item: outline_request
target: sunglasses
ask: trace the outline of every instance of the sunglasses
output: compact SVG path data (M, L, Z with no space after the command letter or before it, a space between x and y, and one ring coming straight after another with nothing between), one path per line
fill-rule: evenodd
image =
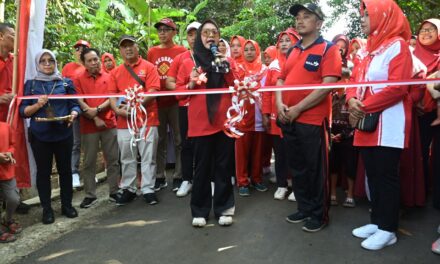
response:
M210 30L204 30L201 32L202 36L207 37L211 35L211 34L215 36L219 36L219 31L214 29Z

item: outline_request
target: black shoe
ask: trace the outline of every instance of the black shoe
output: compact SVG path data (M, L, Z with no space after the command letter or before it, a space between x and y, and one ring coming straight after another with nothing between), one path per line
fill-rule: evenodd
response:
M54 223L55 219L53 210L51 209L53 208L49 208L47 209L43 209L42 223L48 225L46 224L50 224Z
M85 197L80 205L80 208L88 208L90 207L98 201L97 198L93 198Z
M28 214L29 210L30 210L30 206L28 204L21 202L20 203L16 209L16 213L21 214Z
M159 178L158 180L157 178L155 183L154 190L156 191L160 191L162 189L166 188L168 186L166 180L165 182L165 178Z
M117 192L118 193L110 194L109 197L109 201L111 202L115 202L115 203L120 199L121 195L121 194Z
M116 204L120 206L120 205L124 205L129 203L133 201L136 197L136 193L130 192L129 190L125 189L120 197L116 202Z
M180 187L182 183L182 179L173 179L172 191L175 192L177 192Z
M156 193L147 193L143 195L143 197L146 203L152 205L154 205L158 203L158 200L155 194Z
M317 232L324 228L326 225L326 224L321 222L321 221L311 218L312 219L307 220L302 229L307 232Z
M299 223L305 221L310 218L305 214L299 211L286 217L286 221L290 223Z
M69 207L62 206L62 215L63 215L69 218L74 218L78 217L78 214L75 208L71 206Z

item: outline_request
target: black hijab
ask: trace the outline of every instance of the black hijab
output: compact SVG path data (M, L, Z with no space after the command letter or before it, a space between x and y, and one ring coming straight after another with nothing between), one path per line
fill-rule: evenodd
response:
M206 74L207 80L206 85L207 89L214 88L220 88L224 87L224 75L227 71L225 68L213 66L212 63L215 59L215 57L212 53L210 49L205 48L202 41L201 36L202 29L206 23L210 23L214 25L220 33L219 27L216 22L210 19L204 21L198 29L193 51L196 67L201 67ZM208 113L209 121L212 125L215 115L218 109L221 98L221 94L207 94L206 97L206 104Z

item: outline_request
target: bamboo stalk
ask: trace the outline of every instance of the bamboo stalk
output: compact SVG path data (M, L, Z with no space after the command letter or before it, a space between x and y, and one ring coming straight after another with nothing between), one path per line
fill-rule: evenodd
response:
M14 58L13 65L13 75L12 90L12 94L15 96L17 92L18 76L18 51L20 32L19 34L20 18L20 14L21 0L17 0L16 22L15 29L14 47L13 60ZM10 108L9 118L8 121L11 126L14 119L15 112L15 107ZM16 100L12 100L12 103L17 103Z

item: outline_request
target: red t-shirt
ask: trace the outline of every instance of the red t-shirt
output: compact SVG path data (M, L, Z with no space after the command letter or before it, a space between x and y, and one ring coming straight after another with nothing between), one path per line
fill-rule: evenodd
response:
M0 153L10 152L14 155L14 134L12 130L8 124L4 122L0 122ZM14 167L15 166L10 163L6 164L0 164L0 180L9 180L15 177L15 171Z
M7 60L3 60L0 56L0 96L12 92L12 87L13 65L13 57L10 53L9 56ZM0 104L0 122L4 122L6 121L8 112L9 104Z
M226 111L231 105L231 94L222 94L217 112L212 123L209 120L206 102L206 95L196 95L190 96L190 102L188 108L188 137L194 137L211 135L219 132L223 130L225 119L226 121ZM176 84L176 89L185 89L186 85L189 81L189 77L193 68L195 65L192 59L190 58L183 61L178 73ZM228 73L224 75L225 83L224 87L232 86L234 81L237 77L237 73L233 70L235 67L235 62L228 59L232 70ZM195 89L206 89L205 83L201 85L193 88Z
M73 80L74 79L79 75L85 71L85 70L84 66L78 63L74 62L70 62L65 65L62 70L62 76Z
M77 76L74 80L75 87L78 94L106 94L108 89L108 85L110 80L110 74L106 72L102 69L100 73L96 77L96 78L90 75L87 70L81 74ZM105 110L99 113L98 112L98 117L102 119L106 124L107 128L97 128L94 121L87 118L83 116L80 117L80 130L81 134L95 133L116 127L116 120L114 112L113 112L110 107ZM84 101L89 107L94 108L104 103L108 99L102 98L85 98Z
M168 72L167 76L175 78L177 84L177 76L181 66L184 60L193 58L191 56L191 50L190 52L189 50L185 52L180 54L175 57ZM175 96L179 103L179 106L187 106L189 102L189 97L187 97Z
M322 83L324 77L334 76L335 77L341 77L342 66L342 60L337 46L330 44L320 36L312 45L304 49L300 46L302 41L297 42L289 56L278 78L284 80L284 85L307 84L317 84ZM330 93L321 103L301 113L296 122L320 126L325 118L329 118L331 106L331 97ZM309 95L314 90L302 90L298 91L282 91L283 103L289 107L297 104Z
M186 47L175 45L169 48L162 48L158 46L153 47L149 49L147 56L147 60L155 65L158 73L160 77L160 87L161 91L166 91L166 79L168 75L168 72L174 59L177 55L187 51ZM168 107L176 103L176 98L173 96L162 96L158 98L158 104L159 108Z
M154 65L140 57L134 65L130 65L135 73L139 76L140 79L144 81L147 88L148 89L144 88L144 92L148 92L148 90L153 89L159 91L160 87L160 81L159 76L156 69ZM131 75L125 67L124 64L121 64L110 73L110 81L108 87L109 94L110 93L126 94L125 89L132 87L135 85L139 85L138 83ZM156 100L154 100L148 104L146 109L147 111L147 126L159 126L158 114L158 110ZM127 122L126 118L118 117L117 120L117 129L127 129Z

